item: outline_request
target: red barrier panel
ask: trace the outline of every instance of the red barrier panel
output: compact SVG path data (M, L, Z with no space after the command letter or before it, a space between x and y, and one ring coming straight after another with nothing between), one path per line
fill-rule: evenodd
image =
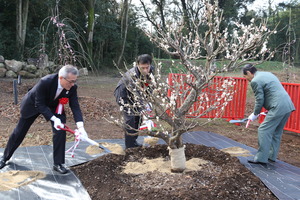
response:
M244 118L246 99L247 87L248 83L245 78L233 77L226 77L216 76L211 82L210 86L202 91L206 93L210 97L215 97L219 96L217 88L222 86L223 82L226 80L234 80L235 82L234 88L235 92L232 101L228 102L228 104L225 108L223 113L221 117L224 118L228 118L232 119L237 118ZM168 82L173 91L175 90L174 87L179 87L180 93L185 97L189 94L184 94L190 87L186 82L188 78L186 74L177 74L171 73L168 78ZM204 109L212 105L217 101L201 101L199 96L198 100L194 104L189 111L189 114L185 116L191 118L197 117L203 113ZM213 110L200 117L203 118L213 118L218 117L218 110ZM184 99L177 99L176 101L178 109L182 104ZM168 92L168 97L170 97L172 92L170 89ZM167 113L170 114L170 112Z
M291 99L293 102L296 109L291 115L288 120L284 128L284 130L292 131L293 132L300 133L300 84L290 83L282 83L283 86L289 95L290 95ZM264 119L264 117L260 117L260 118L259 122L262 123ZM261 111L265 111L264 107Z

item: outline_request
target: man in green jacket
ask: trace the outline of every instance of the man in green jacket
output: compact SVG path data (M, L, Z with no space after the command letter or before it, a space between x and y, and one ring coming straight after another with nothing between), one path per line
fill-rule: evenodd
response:
M257 119L263 106L268 112L264 121L258 128L258 150L253 160L248 160L249 163L258 164L265 164L269 162L275 162L278 154L282 135L284 127L292 111L296 110L295 109L294 105L289 96L276 76L269 72L259 72L252 64L248 64L244 66L243 71L244 76L250 83L255 96L255 103L254 112L247 119L253 121Z

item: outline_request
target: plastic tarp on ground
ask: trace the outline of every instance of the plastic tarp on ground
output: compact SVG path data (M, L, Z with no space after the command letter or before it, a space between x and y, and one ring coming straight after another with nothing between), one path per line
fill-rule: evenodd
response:
M46 174L45 178L35 181L27 185L12 189L8 191L0 191L0 200L90 200L90 197L86 190L83 186L80 181L72 171L66 174L60 174L57 172L52 170L53 164L52 146L46 145L41 146L21 147L17 149L12 157L4 168L0 170L1 173L14 170L27 171L40 171ZM74 158L71 157L71 154L66 153L66 166L68 167L78 165L94 159L109 152L110 151L103 147L105 151L96 155L90 155L85 153L86 149L90 144L85 142L81 142L75 152ZM120 143L125 143L121 140L101 140L101 142ZM73 142L66 143L66 148L72 147ZM4 149L0 148L0 155L2 156Z
M278 199L283 200L291 200L300 199L300 168L296 167L284 162L278 160L274 163L269 163L265 165L257 164L251 164L247 162L248 159L253 157L238 157L241 163L251 171L258 177L259 177L264 184L269 188ZM219 149L227 148L232 147L240 147L249 151L254 156L256 152L256 149L237 142L221 135L213 133L203 132L192 132L183 134L183 139L185 143L201 144Z
M80 181L71 170L69 174L62 175L52 170L53 159L52 158L52 146L37 146L33 147L22 147L18 148L7 166L0 170L0 173L12 170L34 170L46 172L46 178L38 180L28 185L7 191L0 192L0 199L10 200L34 200L32 199L46 200L50 199L57 200L85 200L90 198ZM300 199L300 168L291 165L281 161L277 161L266 165L249 164L246 160L252 157L238 157L241 163L243 164L258 177L259 177L262 181L274 194L278 199L287 200ZM192 132L183 134L183 139L185 143L202 144L206 146L215 147L219 149L234 147L240 147L249 151L254 155L256 151L255 149L242 144L220 135L208 132ZM90 144L82 142L75 151L75 157L73 158L68 154L66 154L66 166L74 166L92 160L109 152L109 150L105 149L105 152L92 156L85 153L86 148ZM120 144L124 149L124 140L120 139L113 139L111 140L98 140L97 142L101 143L105 142L110 143L115 143ZM143 144L143 137L139 137L139 142ZM74 144L72 143L67 143L67 148ZM0 156L5 149L0 148ZM160 140L160 144L165 143Z

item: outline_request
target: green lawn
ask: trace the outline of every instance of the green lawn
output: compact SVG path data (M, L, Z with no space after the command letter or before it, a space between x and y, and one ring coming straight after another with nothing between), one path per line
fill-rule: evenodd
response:
M257 69L261 71L269 71L271 72L283 74L288 72L291 73L299 73L300 69L295 67L288 67L288 65L281 62L275 61L267 61L261 64L257 65L256 64ZM166 74L171 73L185 73L186 71L182 64L181 64L180 60L176 59L155 59L155 64L156 66L159 62L162 66L162 73L166 75ZM242 68L240 68L233 71L220 74L220 75L227 76L233 76L240 77L242 76L241 69ZM220 61L216 63L218 68L220 68L229 61ZM199 65L203 65L205 64L205 60L198 60L193 62Z

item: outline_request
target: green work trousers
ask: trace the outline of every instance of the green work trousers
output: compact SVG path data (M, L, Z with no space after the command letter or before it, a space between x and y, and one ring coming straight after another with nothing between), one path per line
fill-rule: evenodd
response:
M267 163L269 159L275 161L277 157L279 151L281 139L283 131L283 129L291 113L292 112L290 112L280 116L273 115L268 113L263 123L259 126L258 131L258 150L254 158L254 161L262 162L263 163Z

